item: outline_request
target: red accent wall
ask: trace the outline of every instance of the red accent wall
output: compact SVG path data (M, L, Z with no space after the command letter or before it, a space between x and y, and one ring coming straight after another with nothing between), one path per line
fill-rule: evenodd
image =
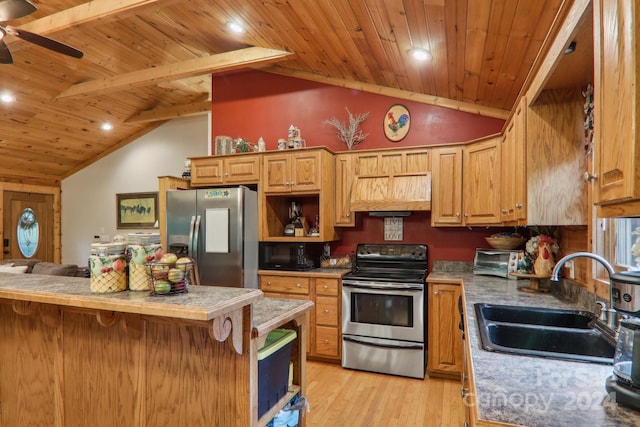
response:
M356 149L370 149L428 145L456 142L463 142L500 132L505 120L485 117L442 107L409 101L257 71L214 76L212 84L212 138L218 135L226 135L234 138L241 137L255 144L260 136L264 137L268 151L276 148L278 138L287 138L287 131L290 125L298 127L308 146L326 146L335 151L346 151L346 146L335 137L334 128L322 123L333 117L344 123L348 121L347 107L352 114L369 112L370 116L361 126L362 132L370 134ZM385 138L383 127L383 120L386 112L393 104L401 104L407 107L411 115L409 133L402 141L394 143Z
M500 132L505 121L436 106L409 101L257 71L244 72L213 76L212 89L212 139L217 135L226 135L234 138L241 137L255 144L260 136L265 138L267 150L276 150L277 138L286 138L290 124L298 127L308 146L326 146L335 151L346 151L346 146L335 137L334 128L322 122L335 116L341 122L348 122L347 107L353 115L370 111L370 115L360 128L370 136L355 149L375 149L463 142ZM476 247L487 247L483 238L503 229L454 227L450 228L431 228L430 223L430 212L415 212L404 220L404 241L394 243L424 243L429 245L429 260L472 261ZM341 242L331 242L332 254L345 254L353 252L358 243L385 243L383 233L384 219L358 212L356 227L343 229ZM411 116L411 129L402 141L395 143L385 139L382 121L388 108L396 103L407 107Z

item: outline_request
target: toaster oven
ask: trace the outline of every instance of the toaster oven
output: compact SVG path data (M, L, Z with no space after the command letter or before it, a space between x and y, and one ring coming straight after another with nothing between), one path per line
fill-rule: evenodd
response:
M474 260L473 271L475 275L488 275L512 279L518 279L510 274L517 271L517 266L520 250L514 250L480 249L476 249Z

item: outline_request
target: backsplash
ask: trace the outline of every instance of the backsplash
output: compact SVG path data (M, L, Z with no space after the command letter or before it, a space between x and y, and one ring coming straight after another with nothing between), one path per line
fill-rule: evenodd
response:
M584 287L574 282L563 278L558 282L549 281L552 292L563 299L566 299L572 302L575 302L587 310L594 313L599 310L595 302L602 299L597 299L595 294L590 292ZM604 301L609 306L609 301Z
M469 273L473 272L473 263L464 261L440 261L434 260L432 263L432 272L462 272Z

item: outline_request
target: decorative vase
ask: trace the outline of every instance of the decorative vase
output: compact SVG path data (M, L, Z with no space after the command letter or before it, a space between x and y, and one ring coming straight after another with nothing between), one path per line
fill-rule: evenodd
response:
M551 276L555 263L552 250L552 247L550 243L541 240L538 244L538 254L536 259L534 263L534 271L536 275L543 276Z

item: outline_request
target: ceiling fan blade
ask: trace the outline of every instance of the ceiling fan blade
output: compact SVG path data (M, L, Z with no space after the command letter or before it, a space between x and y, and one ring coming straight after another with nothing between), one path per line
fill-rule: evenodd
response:
M5 42L0 40L0 64L12 64L13 62L12 56Z
M34 5L27 0L0 0L0 21L7 21L20 18L28 15L36 11L38 9Z
M26 41L53 51L73 57L78 58L83 58L83 52L70 46L52 39L30 32L16 28L17 27L5 26L7 33L22 39Z

